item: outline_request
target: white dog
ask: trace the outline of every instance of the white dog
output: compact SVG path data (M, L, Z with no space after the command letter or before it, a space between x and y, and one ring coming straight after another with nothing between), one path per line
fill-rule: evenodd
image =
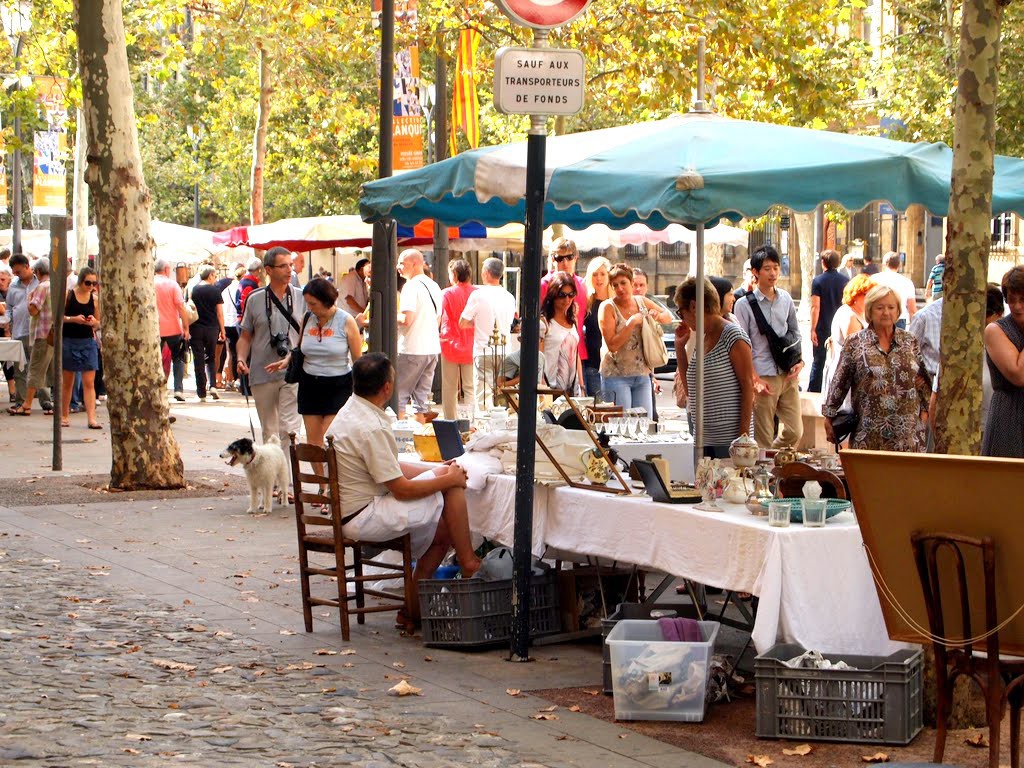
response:
M272 435L266 444L258 445L248 438L242 438L231 443L220 455L231 466L241 463L243 467L250 490L249 514L255 514L258 510L268 513L272 512L275 483L280 494L279 501L284 505L286 498L289 472L288 465L278 435Z

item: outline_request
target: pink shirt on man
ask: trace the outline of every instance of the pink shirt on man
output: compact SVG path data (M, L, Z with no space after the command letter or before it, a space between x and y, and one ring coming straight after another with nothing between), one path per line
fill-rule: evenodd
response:
M156 275L155 279L156 299L159 321L159 333L161 337L182 335L180 308L184 303L182 291L176 281L163 275Z

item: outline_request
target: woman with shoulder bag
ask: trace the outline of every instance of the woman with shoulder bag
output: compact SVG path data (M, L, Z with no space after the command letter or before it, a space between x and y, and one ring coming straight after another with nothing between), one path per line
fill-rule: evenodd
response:
M608 274L614 296L602 303L599 312L600 325L604 342L604 351L600 371L605 389L613 392L616 404L625 408L644 407L649 417L654 415L650 377L652 370L643 355L642 326L649 314L659 323L669 323L673 319L670 312L649 298L633 296L633 270L622 263L614 265Z
M308 310L301 325L299 343L296 348L301 354L301 368L298 372L298 412L302 416L308 444L319 446L323 444L325 434L340 409L352 395L351 364L362 354L362 339L354 317L336 305L338 289L326 279L317 277L309 281L302 290ZM294 351L272 366L273 370L288 370Z
M99 367L99 354L95 334L100 324L100 309L94 293L98 284L97 273L91 268L85 267L80 270L75 288L67 293L64 311L62 339L62 377L61 426L70 427L70 400L76 372L82 373L83 398L89 429L102 429L96 418L96 392L95 385L96 373Z

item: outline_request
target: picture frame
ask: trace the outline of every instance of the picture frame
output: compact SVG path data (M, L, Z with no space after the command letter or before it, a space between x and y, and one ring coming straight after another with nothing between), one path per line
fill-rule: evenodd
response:
M538 445L557 470L566 484L574 488L618 495L631 495L632 493L627 480L622 476L607 450L601 446L596 434L578 406L565 390L538 387L536 391L538 396L545 395L550 396L555 400L562 397L579 420L593 445L607 464L611 475L619 482L620 486L583 482L573 479L546 445L540 433L535 436ZM520 414L518 386L500 388L516 414Z

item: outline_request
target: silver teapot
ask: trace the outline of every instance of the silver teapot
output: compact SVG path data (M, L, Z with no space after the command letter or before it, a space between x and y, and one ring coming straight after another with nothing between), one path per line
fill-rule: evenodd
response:
M747 497L745 505L754 516L768 516L768 504L775 498L775 488L777 481L766 467L762 465L753 470L753 477L754 489Z

